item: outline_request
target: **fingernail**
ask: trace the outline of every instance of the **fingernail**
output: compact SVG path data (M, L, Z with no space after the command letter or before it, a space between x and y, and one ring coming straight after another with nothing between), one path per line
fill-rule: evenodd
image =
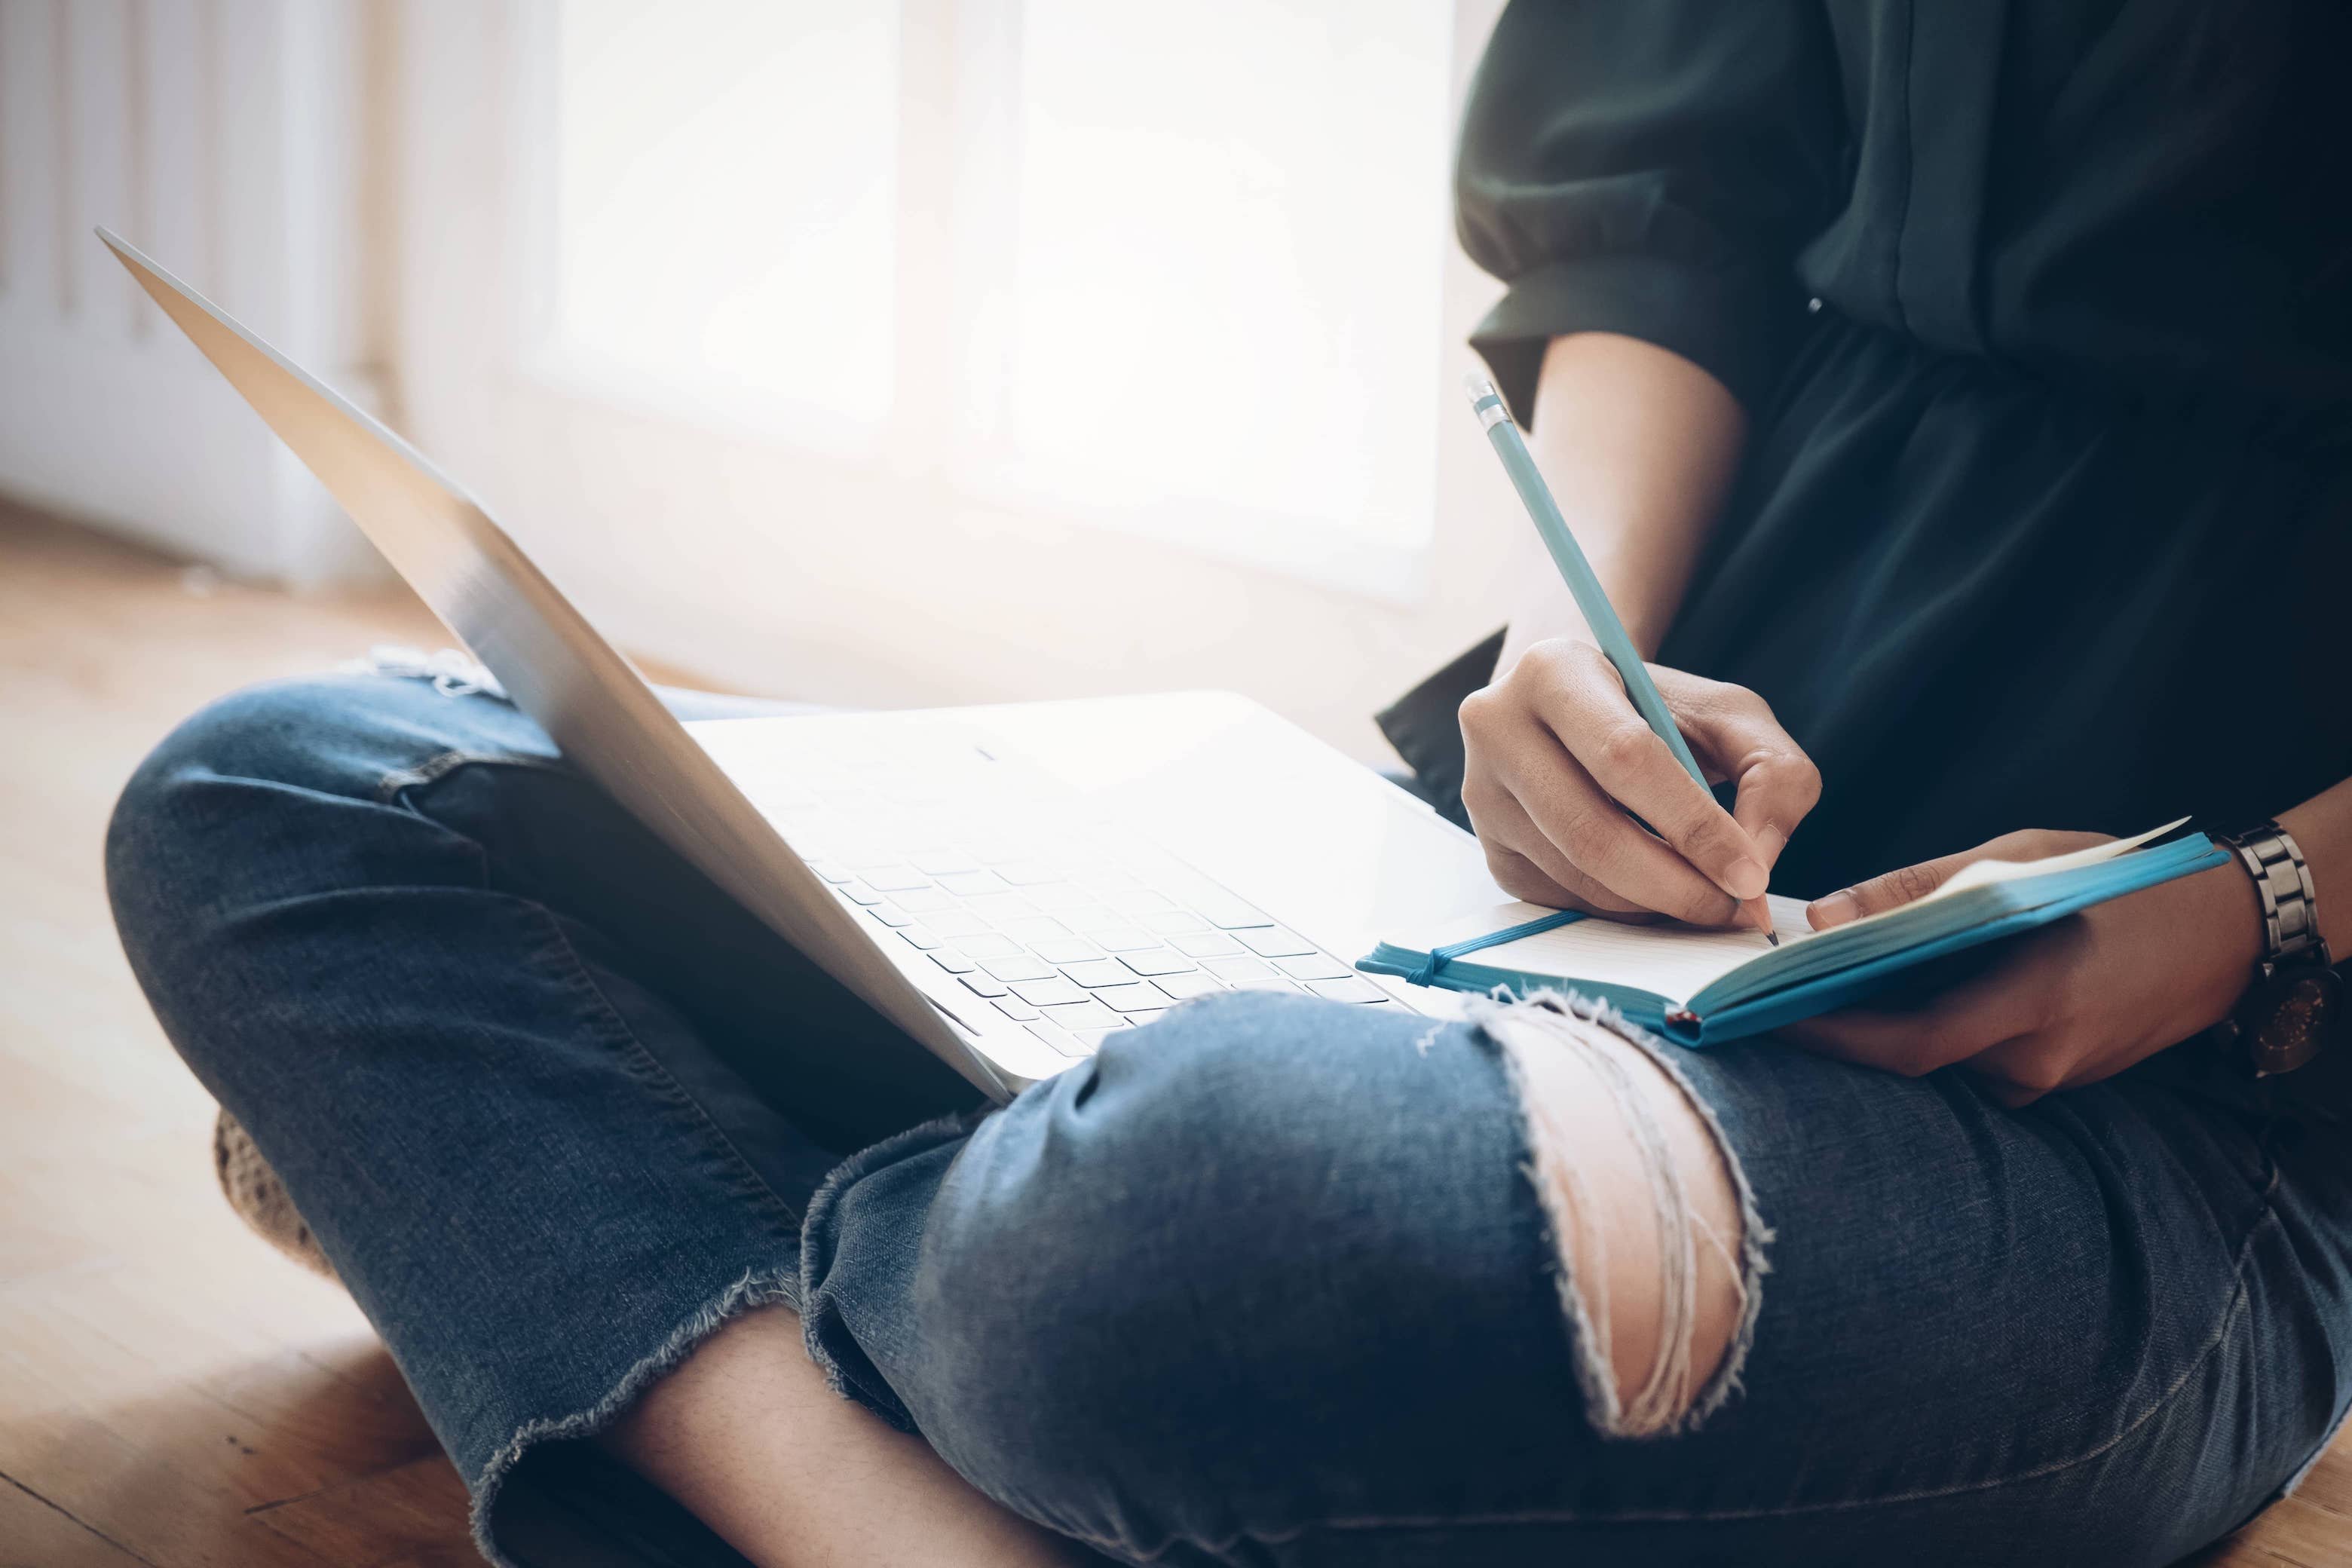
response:
M1777 862L1777 858L1787 843L1788 836L1777 824L1768 822L1761 826L1752 837L1764 862L1768 867Z
M1841 890L1813 901L1809 911L1817 929L1825 929L1851 921L1860 913L1858 902L1851 891Z
M1769 876L1766 867L1756 860L1743 858L1733 864L1724 879L1723 885L1727 892L1743 900L1761 896L1769 886Z

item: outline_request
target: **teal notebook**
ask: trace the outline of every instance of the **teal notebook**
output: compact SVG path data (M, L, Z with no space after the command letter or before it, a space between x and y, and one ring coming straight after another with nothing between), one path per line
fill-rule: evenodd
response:
M1368 972L1462 991L1566 989L1605 998L1637 1024L1691 1047L1717 1044L1856 1003L1897 983L1905 973L1933 959L2034 929L2100 902L2226 862L2228 856L2200 833L2154 847L2148 843L2182 825L2175 823L2137 837L2030 863L1978 862L1914 904L1819 933L1811 931L1800 900L1771 898L1778 949L1755 931L1629 925L1517 902L1482 910L1404 942L1383 942L1356 966Z

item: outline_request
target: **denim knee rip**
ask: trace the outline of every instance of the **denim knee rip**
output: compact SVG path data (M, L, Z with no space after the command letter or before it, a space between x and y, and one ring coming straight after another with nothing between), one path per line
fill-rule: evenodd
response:
M1525 1171L1545 1215L1589 1420L1605 1436L1634 1438L1665 1436L1696 1428L1734 1393L1754 1331L1770 1232L1762 1221L1745 1172L1716 1117L1661 1044L1601 1004L1546 991L1523 1000L1479 999L1470 1016L1496 1045L1520 1100L1528 1154ZM1657 1342L1645 1373L1617 1368L1614 1300L1622 1288L1639 1300L1655 1287ZM1629 1281L1612 1272L1607 1243L1615 1218L1619 1239L1655 1240L1657 1279ZM1673 1095L1694 1115L1714 1155L1677 1143L1657 1101ZM1702 1311L1717 1290L1731 1293L1734 1320L1719 1354ZM1630 1146L1631 1153L1589 1148L1596 1109ZM1727 1237L1704 1211L1709 1189L1736 1207L1737 1236ZM1625 1229L1647 1217L1649 1236ZM1569 1129L1579 1116L1587 1119L1582 1137Z

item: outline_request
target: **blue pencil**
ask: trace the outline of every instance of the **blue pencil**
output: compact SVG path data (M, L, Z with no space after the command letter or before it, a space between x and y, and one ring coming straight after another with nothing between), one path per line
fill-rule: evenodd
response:
M1571 533L1549 488L1538 468L1506 404L1491 382L1473 375L1465 386L1474 410L1602 652L1618 671L1633 705L1690 776L1706 789L1707 781L1590 564ZM1775 946L1779 945L1768 917L1758 915L1763 932Z

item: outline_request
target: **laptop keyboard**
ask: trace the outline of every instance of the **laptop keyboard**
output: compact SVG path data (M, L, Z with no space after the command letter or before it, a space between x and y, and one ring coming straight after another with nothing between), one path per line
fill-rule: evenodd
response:
M938 767L933 766L795 784L754 799L837 897L887 943L903 943L1067 1058L1087 1057L1113 1031L1143 1024L1192 996L1229 989L1291 991L1369 1006L1398 1005L1349 965L1139 837L1092 816L1075 797L1059 804L1033 788L997 789L999 768Z

